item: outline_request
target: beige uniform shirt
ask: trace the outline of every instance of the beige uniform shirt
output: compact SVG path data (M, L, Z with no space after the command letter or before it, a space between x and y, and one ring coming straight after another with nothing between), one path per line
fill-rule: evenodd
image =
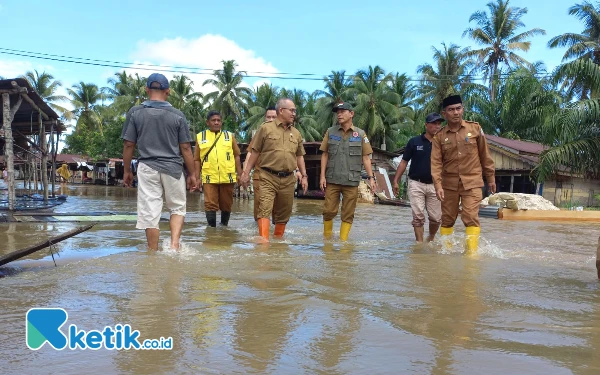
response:
M457 192L460 180L465 190L482 187L484 184L483 175L488 183L495 181L495 173L494 164L489 152L486 139L479 123L463 120L458 131L451 131L447 125L439 131L433 138L431 160L431 173L436 189L441 188Z
M273 121L267 122L262 125L251 141L252 145L252 150L260 153L260 167L270 169L277 172L291 172L295 170L297 166L297 162L296 157L305 155L305 151L302 142L302 138L300 133L294 126L285 127L277 118Z

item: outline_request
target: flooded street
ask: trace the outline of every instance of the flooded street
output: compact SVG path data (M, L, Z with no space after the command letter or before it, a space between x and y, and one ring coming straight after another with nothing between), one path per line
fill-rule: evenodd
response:
M334 222L334 241L322 240L321 200L295 200L294 212L283 240L272 239L270 246L254 244L257 228L252 216L252 201L236 200L229 227L206 228L201 194L188 194L188 211L180 251L146 252L144 232L135 228L135 222L96 224L93 229L57 244L56 268L47 248L1 269L8 276L0 278L1 296L0 362L3 374L79 373L233 374L600 374L600 284L596 278L595 251L600 229L597 224L570 224L506 221L483 218L479 258L469 258L460 254L461 248L445 253L436 246L415 247L409 207L359 204L348 244L339 243L339 215ZM173 337L173 350L54 350L47 344L36 352L27 348L25 338L25 314L32 307L59 307L68 310L68 320L62 332L72 323L85 330L101 330L106 326L129 324L144 338ZM136 190L113 187L73 185L57 192L69 195L66 203L55 208L55 212L113 211L136 212ZM87 223L0 223L0 256ZM168 242L168 226L161 222L161 242ZM459 218L456 227L457 237L465 232Z

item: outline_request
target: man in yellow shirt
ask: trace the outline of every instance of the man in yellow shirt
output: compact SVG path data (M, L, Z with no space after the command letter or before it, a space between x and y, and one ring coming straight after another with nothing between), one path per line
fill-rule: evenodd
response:
M210 111L207 116L208 129L197 134L197 143L194 157L196 176L199 183L199 187L203 187L204 193L204 201L206 218L209 226L216 227L216 211L221 210L221 224L227 226L229 221L233 202L234 187L238 177L241 173L240 149L233 134L225 130L221 130L222 124L221 114L216 111Z

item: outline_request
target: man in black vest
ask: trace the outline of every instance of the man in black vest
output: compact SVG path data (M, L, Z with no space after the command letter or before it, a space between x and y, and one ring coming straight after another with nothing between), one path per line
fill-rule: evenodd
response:
M396 196L399 190L398 181L404 173L406 169L408 162L411 161L408 177L409 177L408 189L413 218L412 224L414 228L415 236L417 242L423 242L424 237L425 209L427 210L429 221L429 234L428 241L432 241L440 226L441 220L441 203L437 197L431 174L431 162L432 140L435 135L440 129L444 119L437 113L432 113L426 116L425 125L426 131L418 136L411 138L407 144L400 164L397 169L393 182L393 191Z
M371 190L375 191L376 186L369 155L373 152L368 139L363 130L353 126L354 111L349 103L337 103L332 110L337 114L338 125L329 128L325 134L320 149L323 152L321 156L320 188L325 191L325 201L323 210L324 230L324 235L327 239L332 236L333 219L337 214L340 201L340 193L342 197L342 211L341 215L342 221L340 229L340 239L346 242L353 222L354 214L358 197L358 186L361 180L361 173L363 163L369 179Z

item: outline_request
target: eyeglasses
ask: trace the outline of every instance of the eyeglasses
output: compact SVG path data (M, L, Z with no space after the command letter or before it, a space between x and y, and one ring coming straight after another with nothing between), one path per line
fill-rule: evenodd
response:
M282 109L286 109L288 110L292 113L297 113L297 109L295 108L280 108Z

